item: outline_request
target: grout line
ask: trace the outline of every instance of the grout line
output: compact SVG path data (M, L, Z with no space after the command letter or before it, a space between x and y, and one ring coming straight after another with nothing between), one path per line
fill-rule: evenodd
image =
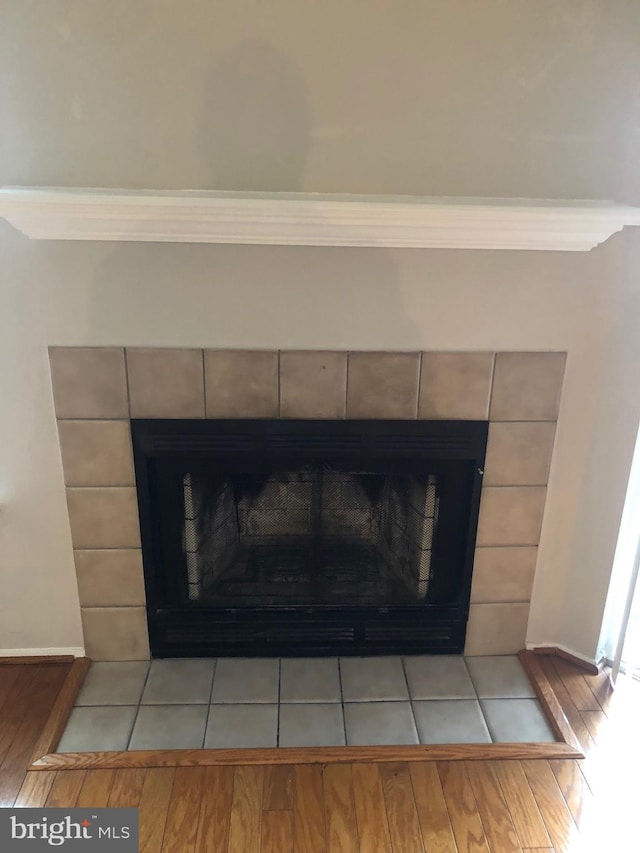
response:
M81 423L85 422L94 423L98 422L115 423L113 422L119 423L130 424L131 418L127 416L121 417L89 417L56 417L56 421L58 425L62 423L71 422L77 422Z
M488 732L491 739L491 743L498 743L500 742L496 737L485 715L484 709L481 703L480 697L477 700L480 711L484 722Z
M149 659L149 664L143 686L140 695L138 702L139 707L142 703L142 699L151 673L151 668L153 664L153 659Z
M93 490L100 489L98 490L113 489L130 489L137 490L137 487L135 483L131 484L118 484L96 485L93 484L89 485L83 485L65 484L65 489L84 490Z
M492 354L491 377L487 409L487 421L491 422L491 411L493 399L495 374L497 357L497 353L494 351Z
M343 728L345 740L345 746L349 745L348 744L347 736L346 721L344 704L344 698L342 680L340 657L337 657L338 672L340 689L340 702L342 713Z
M205 352L204 347L200 349L202 361L202 375L203 397L203 419L206 420L207 418L207 411L206 388L205 361Z
M416 401L415 420L420 419L419 418L421 387L422 376L423 356L424 354L422 350L417 354L419 355L418 364L417 390Z
M125 748L125 751L129 751L130 749L131 740L140 711L142 706L139 703L136 707L136 711L134 715L132 724L127 741Z
M475 699L479 702L479 697L473 676L471 671L467 665L466 659L463 653L461 656L466 671L474 692Z
M281 407L281 351L279 348L277 351L277 399L278 419L282 418Z
M404 656L398 655L407 690L408 700L411 710L411 714L418 743L421 743L420 736L415 716L415 712L413 704L413 697L411 691L404 661Z
M92 551L141 551L141 545L129 545L127 546L122 546L80 547L82 548L75 547L73 552ZM123 605L126 606L144 606L144 604L140 605ZM119 605L102 605L105 606L121 606Z
M483 483L482 487L484 491L489 488L492 489L511 489L515 488L522 489L541 489L539 488L547 489L548 485L547 483L533 484L485 484Z
M213 670L209 695L208 707L206 716L205 721L202 744L201 748L205 748L206 735L208 727L212 704L213 685L214 685L216 669L217 669L217 658L213 658Z
M279 656L278 661L278 692L277 715L276 747L279 747L280 743L280 719L281 697L281 664L282 660Z
M128 360L127 347L123 347L123 356L125 372L125 378L127 401L127 407L128 417L131 421L131 411L130 390L129 377Z
M344 414L343 419L348 419L348 402L349 380L350 358L350 351L346 351L345 379L345 389L344 410Z
M149 664L137 705L137 709L133 721L125 749L125 751L129 751L133 733L142 705L142 700L149 678L153 661L149 659Z
M520 417L515 419L497 418L490 421L493 424L552 424L557 425L557 418L524 418Z

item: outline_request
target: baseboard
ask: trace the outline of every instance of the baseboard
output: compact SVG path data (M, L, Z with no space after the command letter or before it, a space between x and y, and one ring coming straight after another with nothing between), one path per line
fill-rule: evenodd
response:
M539 654L554 655L562 658L585 670L590 674L595 675L599 674L602 666L602 661L598 662L593 658L589 658L574 651L562 645L541 644L537 643L526 643L527 650Z
M46 648L8 649L0 649L0 664L25 664L47 662L67 662L75 658L80 658L85 656L84 648L80 647L50 647Z

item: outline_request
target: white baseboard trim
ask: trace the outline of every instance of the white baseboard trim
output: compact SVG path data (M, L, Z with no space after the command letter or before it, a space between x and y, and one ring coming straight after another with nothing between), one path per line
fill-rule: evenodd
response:
M584 662L597 667L601 663L602 659L598 660L594 658L586 656L578 652L571 648L556 642L548 641L550 642L527 642L526 645L527 650L534 650L538 648L556 648Z
M53 656L62 656L85 657L85 651L83 647L47 647L45 648L0 649L0 657L12 657Z

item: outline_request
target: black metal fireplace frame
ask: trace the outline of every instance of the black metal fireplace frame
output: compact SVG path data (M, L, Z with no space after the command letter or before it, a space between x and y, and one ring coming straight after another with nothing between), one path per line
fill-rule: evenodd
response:
M150 639L152 656L291 656L375 654L461 653L464 645L488 426L487 421L420 421L356 420L333 421L256 419L252 420L131 420ZM310 456L332 462L355 458L365 471L368 464L403 460L429 461L434 467L466 472L465 523L462 530L440 532L440 548L457 554L458 568L457 595L444 602L376 607L322 605L299 607L269 605L261 607L220 607L181 605L170 601L171 561L177 559L175 544L179 539L178 530L160 521L159 502L176 499L167 493L166 478L159 476L160 467L187 465L224 459L227 467L236 459L263 458L266 451L280 463L294 464Z

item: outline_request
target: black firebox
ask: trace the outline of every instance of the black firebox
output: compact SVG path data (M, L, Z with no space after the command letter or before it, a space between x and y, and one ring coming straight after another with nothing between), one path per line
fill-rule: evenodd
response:
M473 558L488 426L481 421L133 420L132 429L152 656L260 656L462 652L468 615Z

